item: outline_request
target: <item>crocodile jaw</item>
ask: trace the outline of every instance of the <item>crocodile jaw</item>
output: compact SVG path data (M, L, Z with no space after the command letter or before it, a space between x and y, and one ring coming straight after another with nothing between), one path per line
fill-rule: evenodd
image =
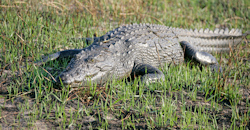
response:
M95 63L95 64L79 66L75 66L72 68L71 69L70 65L67 67L65 71L64 71L56 77L56 82L59 84L70 85L74 87L74 86L87 85L91 84L96 83L100 84L108 80L109 75L112 68L113 67L109 64L105 64L105 66L102 62L102 67L99 66L101 66L100 63ZM104 78L105 77L107 78Z

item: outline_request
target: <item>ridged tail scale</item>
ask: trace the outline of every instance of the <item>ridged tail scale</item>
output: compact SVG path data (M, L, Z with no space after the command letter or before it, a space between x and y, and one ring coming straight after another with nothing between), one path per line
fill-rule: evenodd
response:
M236 29L228 30L230 29L216 29L213 31L208 29L202 30L204 29L196 30L198 29L193 30L189 30L185 29L173 28L174 31L177 35L180 42L183 41L187 41L199 51L212 52L227 52L229 51L239 44L243 39L243 38L249 34L250 34L250 32L246 32L245 34L242 34L242 30Z

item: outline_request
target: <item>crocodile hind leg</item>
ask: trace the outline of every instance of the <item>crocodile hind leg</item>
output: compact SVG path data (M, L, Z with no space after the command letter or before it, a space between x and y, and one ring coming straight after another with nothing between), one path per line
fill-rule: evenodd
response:
M68 58L72 57L76 54L77 54L83 50L81 49L74 49L70 50L66 50L54 53L42 58L43 59L34 63L39 66L43 64L44 63L48 62L48 61L57 59L62 58Z
M148 64L140 63L135 63L131 73L131 76L132 78L136 77L141 76L141 81L147 84L150 83L152 83L162 80L164 81L165 79L165 77L162 71L161 71L157 68Z
M210 67L212 71L221 72L222 70L217 61L216 58L209 53L201 51L196 50L191 44L185 41L181 41L180 43L185 53L185 58L188 58L194 60L199 63L203 65L208 66Z

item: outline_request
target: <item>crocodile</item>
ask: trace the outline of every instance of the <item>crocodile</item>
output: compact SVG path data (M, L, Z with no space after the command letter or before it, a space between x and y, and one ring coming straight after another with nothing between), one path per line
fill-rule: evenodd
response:
M228 52L241 42L249 33L249 31L243 34L240 29L214 29L216 30L203 29L197 30L168 27L163 25L151 24L128 24L117 28L108 32L103 36L92 38L82 38L88 42L92 41L93 43L87 47L82 49L78 49L66 50L51 54L37 63L42 63L59 58L71 57L71 60L66 69L55 78L55 82L73 86L85 85L90 82L92 83L103 84L112 78L119 79L128 77L141 76L142 81L147 83L150 82L154 82L165 79L163 72L158 68L162 65L171 63L176 64L182 63L186 59L190 59L208 67L218 72L221 68L218 63L215 57L210 54L212 52Z

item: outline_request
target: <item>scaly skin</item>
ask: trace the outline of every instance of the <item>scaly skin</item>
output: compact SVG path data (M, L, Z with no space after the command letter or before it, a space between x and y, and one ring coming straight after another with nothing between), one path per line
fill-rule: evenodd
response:
M111 78L120 79L130 75L134 76L142 75L142 82L154 82L160 79L164 80L164 74L157 68L161 65L168 63L178 64L184 61L184 55L204 65L208 65L213 69L219 70L218 61L210 54L207 52L215 52L228 51L241 42L241 41L249 32L242 34L241 30L236 29L228 30L229 29L222 30L216 29L213 31L207 29L203 30L190 30L167 27L162 25L146 24L134 24L132 25L122 26L110 31L104 35L93 39L93 43L89 46L83 49L69 50L58 52L47 57L43 62L47 62L48 60L65 57L73 56L67 68L60 74L56 77L56 82L62 81L63 84L71 84L72 86L85 85L89 80L93 83L101 84L104 83ZM89 41L89 37L84 40Z

